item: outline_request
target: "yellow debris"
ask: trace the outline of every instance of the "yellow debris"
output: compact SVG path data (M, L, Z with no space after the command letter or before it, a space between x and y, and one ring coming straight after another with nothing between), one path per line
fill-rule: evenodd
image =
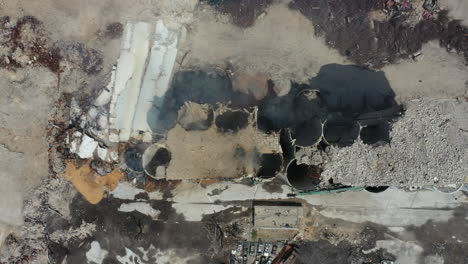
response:
M122 172L116 169L104 176L100 176L92 169L90 165L91 161L88 161L83 165L78 168L74 160L69 160L67 163L67 168L64 175L65 179L69 180L75 187L85 198L89 202L92 204L96 204L100 202L103 198L104 192L105 189L112 190L116 188L120 180L123 176Z

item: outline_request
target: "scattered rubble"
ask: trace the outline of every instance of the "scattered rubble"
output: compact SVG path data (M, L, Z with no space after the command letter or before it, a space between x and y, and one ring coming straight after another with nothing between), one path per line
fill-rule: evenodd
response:
M65 61L77 64L86 74L95 74L102 70L102 57L96 50L88 48L82 43L65 44L63 43L53 43L49 37L50 34L44 26L42 22L33 16L25 16L15 20L9 17L1 17L0 29L2 33L2 37L0 41L2 48L0 51L0 67L13 69L38 64L46 67L53 72L59 74L63 71L62 63Z
M464 132L468 125L466 114L468 110L467 102L454 99L440 100L422 99L406 103L405 117L398 120L391 126L390 137L391 143L378 146L369 146L360 141L349 147L343 148L331 147L329 155L332 160L325 164L322 176L325 180L332 178L336 181L347 185L360 186L364 183L367 185L382 186L442 185L463 182L468 172L468 154L466 150L468 145L468 133Z
M138 136L146 141L150 141L153 130L148 119L155 120L159 118L164 96L168 90L177 53L178 35L164 25L163 21L159 20L156 25L141 22L127 24L121 46L121 54L117 66L110 109L109 128L119 130L119 141L127 141L132 136ZM151 36L158 37L151 42Z

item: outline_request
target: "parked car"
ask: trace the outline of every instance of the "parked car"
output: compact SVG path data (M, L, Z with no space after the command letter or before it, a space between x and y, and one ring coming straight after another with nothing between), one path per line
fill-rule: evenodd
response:
M277 245L273 245L272 248L271 254L275 255L276 253L277 255L277 250L278 246Z
M255 243L251 243L250 245L249 254L251 256L255 256L255 252L256 246L255 248Z
M249 248L249 244L246 242L244 242L243 245L243 255L247 255L248 253Z
M243 257L243 264L247 264L248 260L248 258L245 254Z
M272 264L273 260L274 259L270 256L267 260L266 264Z
M233 254L231 254L230 257L230 262L228 263L232 264L236 264L236 256Z
M263 254L264 249L264 245L263 243L259 243L257 247L257 256L259 256Z
M239 243L237 248L237 252L241 252L243 247L242 243Z
M268 257L270 253L271 247L272 246L271 243L266 243L265 246L264 252L264 256Z

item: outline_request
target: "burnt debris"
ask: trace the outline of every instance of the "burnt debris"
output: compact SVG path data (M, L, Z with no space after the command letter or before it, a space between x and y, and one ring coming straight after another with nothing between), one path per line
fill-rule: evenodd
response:
M226 111L226 112L216 117L215 124L220 132L229 132L234 133L242 129L247 127L249 114L245 112L241 111Z
M286 171L287 173L287 179L291 186L297 189L304 191L309 191L313 190L318 189L321 181L321 169L317 166L302 164L298 164L296 160L293 160L288 166Z
M355 1L335 0L331 1L321 0L295 0L290 3L290 8L298 10L314 24L314 28L316 36L323 36L328 45L338 50L342 55L347 57L357 64L378 68L390 63L394 63L399 59L408 58L420 50L423 44L431 40L439 40L440 44L450 50L454 50L463 55L468 63L468 29L464 27L456 20L450 20L445 10L435 13L425 14L423 19L413 25L407 21L411 12L407 12L414 9L408 6L406 11L400 9L387 20L379 21L370 19L370 13L374 11L380 11L386 8L385 1L373 1L361 0ZM425 1L431 3L435 1ZM431 5L430 9L435 9ZM428 3L424 5L429 7Z
M233 24L243 28L249 27L253 25L258 16L262 14L269 5L273 3L273 0L205 0L203 1L211 5L218 11L222 13L230 15L232 19Z
M273 177L282 170L282 165L283 159L281 154L277 153L265 153L260 156L259 161L260 167L257 172L257 177L264 178L269 178Z

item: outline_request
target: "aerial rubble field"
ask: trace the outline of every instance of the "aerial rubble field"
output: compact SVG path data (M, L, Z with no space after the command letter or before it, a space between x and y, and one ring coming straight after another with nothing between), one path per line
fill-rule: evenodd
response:
M463 2L436 0L327 1L323 0L231 0L91 1L86 3L45 0L40 3L0 2L0 85L2 93L0 139L0 263L387 263L467 263L467 238L461 230L466 230L468 166L468 21L459 11L466 7Z

